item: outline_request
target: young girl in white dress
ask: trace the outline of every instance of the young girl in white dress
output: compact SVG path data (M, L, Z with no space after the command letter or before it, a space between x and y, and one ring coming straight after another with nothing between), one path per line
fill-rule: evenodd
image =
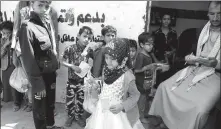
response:
M87 120L87 123L85 129L144 129L144 128L139 119L139 112L137 106L137 102L139 98L140 94L136 87L135 78L131 70L130 71L131 66L131 62L129 54L129 40L125 39L115 39L106 47L105 54L105 59L106 65L103 72L103 87L101 88L101 92L99 96L99 99L96 106L96 110L92 114Z

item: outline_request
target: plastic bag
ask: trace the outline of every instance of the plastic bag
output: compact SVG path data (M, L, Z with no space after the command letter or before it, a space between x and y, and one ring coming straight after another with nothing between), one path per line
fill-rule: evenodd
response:
M85 110L90 113L92 114L95 111L98 99L98 95L99 95L97 88L94 87L92 83L91 84L89 80L93 78L91 75L90 71L87 76L84 79L84 99L83 106L84 110Z
M10 85L19 92L23 93L27 92L28 88L29 82L25 73L22 67L18 66L20 67L16 67L12 73L9 80Z

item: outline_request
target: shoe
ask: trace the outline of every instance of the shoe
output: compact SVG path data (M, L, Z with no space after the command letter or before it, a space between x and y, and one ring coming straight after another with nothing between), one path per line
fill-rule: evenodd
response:
M31 112L32 110L32 106L30 105L29 104L25 110L27 112Z
M64 127L54 126L50 127L47 127L47 129L66 129Z
M73 120L74 122L74 117L68 117L65 123L66 128L67 127L71 127Z
M85 127L86 126L86 122L84 120L80 119L77 121L77 124L81 127Z
M13 108L13 111L16 112L20 109L20 106L15 104Z
M140 119L141 123L146 124L150 123L149 122L146 118L142 118Z

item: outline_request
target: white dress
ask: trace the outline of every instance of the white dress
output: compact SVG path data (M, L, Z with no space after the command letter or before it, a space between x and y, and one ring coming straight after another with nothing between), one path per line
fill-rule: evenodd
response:
M108 85L104 83L103 88L99 97L98 103L97 104L96 109L92 114L87 120L87 124L85 128L86 129L145 129L139 120L138 120L134 126L135 127L131 127L131 124L130 124L126 114L127 113L121 112L117 114L114 114L108 110L110 106L117 104L119 104L123 102L123 98L124 94L123 89L124 73L120 78L118 78L115 82L110 85Z

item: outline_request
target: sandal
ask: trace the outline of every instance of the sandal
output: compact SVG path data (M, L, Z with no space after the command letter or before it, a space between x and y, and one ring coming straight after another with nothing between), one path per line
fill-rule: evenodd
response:
M68 118L65 123L66 128L67 127L71 127L73 120L74 122L74 117L68 117Z
M30 105L29 104L25 110L27 112L31 112L32 110L32 106Z
M17 112L20 108L20 106L18 105L14 105L13 110L15 112Z

